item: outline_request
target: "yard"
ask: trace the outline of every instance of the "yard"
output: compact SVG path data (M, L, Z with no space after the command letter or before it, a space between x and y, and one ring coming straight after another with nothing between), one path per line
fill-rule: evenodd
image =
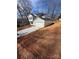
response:
M17 55L18 59L61 59L61 23L62 22L58 21L56 22L55 23L55 24L49 26L38 30L27 35L22 37L17 38Z

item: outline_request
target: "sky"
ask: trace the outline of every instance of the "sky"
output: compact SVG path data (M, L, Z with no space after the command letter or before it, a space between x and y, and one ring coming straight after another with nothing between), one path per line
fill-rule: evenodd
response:
M32 12L33 14L38 13L42 13L51 14L53 10L54 9L54 14L56 15L60 15L61 11L61 0L28 0L32 2L30 3L32 6ZM17 1L18 1L19 0L17 0ZM55 10L54 8L55 7Z
M47 13L51 14L54 7L56 7L55 10L55 14L60 14L61 12L61 0L31 0L32 2L32 13L36 13L40 12L38 13L44 12L42 13ZM49 13L48 11L49 9Z

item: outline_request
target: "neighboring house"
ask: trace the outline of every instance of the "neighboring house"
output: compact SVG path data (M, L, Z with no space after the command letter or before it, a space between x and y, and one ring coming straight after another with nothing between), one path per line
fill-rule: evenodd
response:
M41 28L45 27L45 20L44 20L39 17L37 17L33 22L33 26Z
M34 15L30 14L28 17L30 24L31 25L35 26L36 27L42 28L49 25L53 23L53 21L49 19L45 18L42 18L36 15ZM35 18L34 19L34 17L35 17Z
M45 19L47 20L41 18L37 16L37 17L33 22L33 26L35 26L41 28L42 28L49 25L53 24L53 21L48 19L49 20Z

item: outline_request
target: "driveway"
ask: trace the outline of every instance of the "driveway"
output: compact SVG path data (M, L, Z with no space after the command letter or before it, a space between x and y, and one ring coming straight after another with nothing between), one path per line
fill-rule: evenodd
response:
M39 29L40 29L40 28L33 26L32 27L25 29L21 30L17 32L17 37L23 36L35 31Z

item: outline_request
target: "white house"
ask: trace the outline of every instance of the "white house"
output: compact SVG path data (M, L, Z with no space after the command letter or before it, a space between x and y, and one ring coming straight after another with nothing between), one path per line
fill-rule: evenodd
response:
M42 27L48 26L54 23L52 22L54 21L47 19L43 19L37 16L37 17L38 18L34 19L33 24L33 26L39 27L40 28L44 28Z
M41 19L44 18L46 17L44 16L41 18L40 17L36 15L36 18L34 20L34 16L30 14L28 17L30 24L31 25L36 26L34 27L42 28L51 24L52 24L52 20L48 20L50 19L47 20L45 19Z
M39 17L37 17L33 22L33 26L40 28L46 27L45 26L45 20L44 20Z

